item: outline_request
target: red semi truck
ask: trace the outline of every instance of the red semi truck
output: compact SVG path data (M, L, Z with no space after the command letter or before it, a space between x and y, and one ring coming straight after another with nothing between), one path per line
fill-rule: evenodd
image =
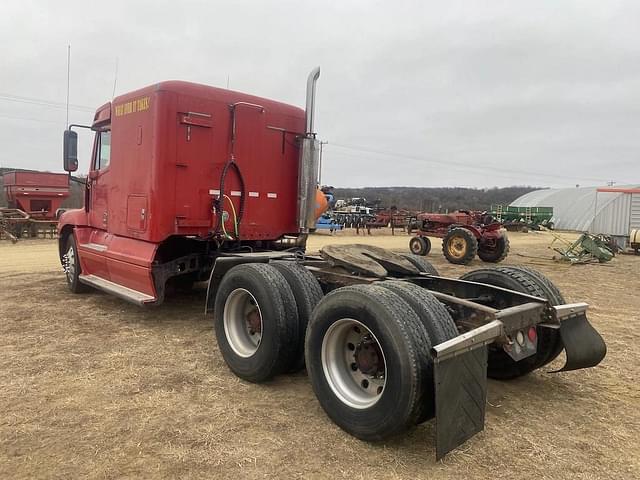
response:
M84 208L65 212L59 222L59 252L69 289L76 294L93 286L140 305L161 304L168 283L188 286L199 279L208 281L205 311L212 311L216 339L226 364L239 377L255 383L306 366L315 394L327 414L343 429L363 440L383 440L436 416L437 423L436 446L438 458L483 428L488 376L503 379L517 378L549 363L565 348L567 360L564 370L596 366L606 354L605 343L586 319L587 304L566 304L557 288L538 272L518 266L470 271L460 279L442 277L424 258L361 245L324 247L318 255L305 252L306 239L318 216L317 177L319 145L314 129L315 88L319 67L309 74L305 110L262 98L203 85L175 81L156 84L119 97L97 109L92 125L84 126L94 132L93 152L88 176ZM64 135L64 168L71 173L78 168L76 125L71 125Z

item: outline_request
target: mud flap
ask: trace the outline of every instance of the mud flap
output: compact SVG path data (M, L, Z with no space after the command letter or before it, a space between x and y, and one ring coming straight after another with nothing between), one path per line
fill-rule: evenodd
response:
M560 334L566 353L566 362L565 366L550 373L554 373L592 367L600 363L604 358L606 354L606 345L603 339L593 326L589 323L585 314L581 313L570 318L565 319L560 322Z
M438 460L476 434L484 429L485 411L487 392L487 347L483 346L460 354L440 360L436 359L434 365L434 374L436 413L436 459Z

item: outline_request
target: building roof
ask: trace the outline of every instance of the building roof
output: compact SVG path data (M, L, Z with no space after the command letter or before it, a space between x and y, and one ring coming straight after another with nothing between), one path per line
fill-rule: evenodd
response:
M585 187L558 189L549 189L532 191L520 197L510 204L513 206L530 207L545 206L554 208L553 222L556 228L561 229L581 231L594 231L594 219L599 229L610 230L595 232L596 233L617 234L622 228L624 220L624 212L619 212L620 208L624 208L620 201L625 194L624 190L640 188L640 184L619 186L620 191L604 187ZM612 223L620 223L620 228ZM610 222L613 225L605 225ZM607 191L597 191L602 189ZM628 224L628 214L626 220Z

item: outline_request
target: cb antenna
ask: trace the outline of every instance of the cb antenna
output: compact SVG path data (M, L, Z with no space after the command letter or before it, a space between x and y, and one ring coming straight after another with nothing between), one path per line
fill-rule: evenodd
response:
M69 122L69 109L70 87L70 52L71 48L69 43L68 45L67 54L67 83L66 106L66 120L65 129L68 128Z
M118 71L118 57L116 57L115 66L114 82L113 85L112 100L115 96L115 92L116 90Z

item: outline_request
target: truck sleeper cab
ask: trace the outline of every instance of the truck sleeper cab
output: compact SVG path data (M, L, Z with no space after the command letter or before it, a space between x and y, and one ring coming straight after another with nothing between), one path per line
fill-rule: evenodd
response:
M162 303L165 281L174 276L193 281L206 278L211 267L207 252L291 247L300 233L297 218L300 137L305 136L305 112L301 109L269 100L207 86L172 81L157 84L116 98L98 109L91 128L95 133L92 160L87 182L85 209L66 212L60 219L60 253L62 258L74 242L79 262L80 282L106 289L140 303Z
M319 67L309 74L305 110L249 95L183 82L165 82L121 96L99 108L90 127L95 133L92 161L86 185L85 208L63 213L59 226L60 256L70 290L75 293L92 286L141 305L162 303L167 281L185 284L208 279L205 313L212 310L216 340L226 364L239 378L259 383L280 374L307 368L316 397L329 417L345 431L366 441L381 441L436 417L436 455L438 459L483 428L488 377L504 380L521 377L552 362L564 348L567 362L561 371L593 367L604 358L607 346L586 318L587 304L566 304L558 289L542 274L526 267L505 266L469 271L459 279L442 277L424 257L360 245L327 245L318 255L305 253L306 236L322 212L324 197L317 189L319 143L315 136L313 115ZM77 170L77 135L70 125L64 136L64 170Z

